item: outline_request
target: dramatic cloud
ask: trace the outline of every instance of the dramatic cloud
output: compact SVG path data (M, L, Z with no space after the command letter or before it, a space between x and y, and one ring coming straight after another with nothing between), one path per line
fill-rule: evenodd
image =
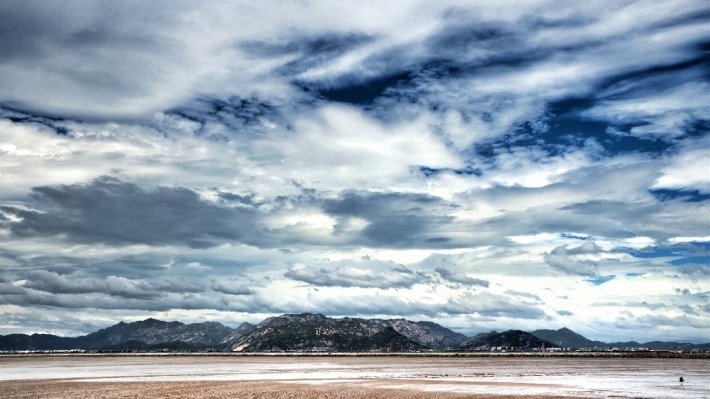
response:
M216 206L200 199L196 192L180 188L160 188L147 192L134 185L109 177L101 177L88 184L76 184L68 186L34 188L32 197L43 210L28 210L5 207L1 209L19 219L18 223L11 224L10 229L14 234L22 237L66 235L72 242L91 243L164 245L169 244L181 244L196 248L214 246L225 240L235 240L243 236L243 231L249 228L252 212L248 210Z
M452 272L442 267L438 267L434 270L445 280L451 282L458 283L466 285L488 287L490 283L487 281L470 277L465 274L458 272Z
M550 253L545 255L545 261L553 268L568 273L586 276L595 276L598 263L589 255L594 255L599 252L600 248L590 241L576 248L568 249L564 246L554 248Z
M392 267L388 270L384 272L375 272L371 269L356 264L349 266L345 265L336 267L335 269L317 268L310 267L298 264L289 269L284 276L295 280L305 282L316 286L337 287L353 287L376 288L411 288L414 284L427 282L430 278L422 273L416 273L403 267Z
M384 6L379 2L226 2L31 2L11 0L0 3L0 313L0 333L50 331L77 335L121 321L150 317L186 321L218 320L234 326L284 312L320 312L335 316L426 318L468 334L495 329L569 328L598 340L701 339L710 335L707 295L710 290L710 152L709 5L700 0L566 3L543 0L527 2L406 1Z
M21 286L54 294L104 293L113 296L118 296L129 298L149 299L160 295L165 292L202 292L202 288L194 284L168 280L148 281L137 282L123 277L110 276L102 280L90 279L77 279L42 270L29 272L26 282Z
M373 194L366 194L347 192L337 199L329 201L324 205L324 209L328 214L341 218L353 218L357 220L363 220L366 226L361 230L360 234L364 240L363 244L370 246L390 246L421 247L447 245L449 238L437 236L441 227L449 223L453 219L444 212L451 212L456 206L452 204L447 204L439 198L424 195L399 193Z
M252 289L248 287L233 281L213 281L211 285L212 290L226 294L233 295L254 295L256 292Z

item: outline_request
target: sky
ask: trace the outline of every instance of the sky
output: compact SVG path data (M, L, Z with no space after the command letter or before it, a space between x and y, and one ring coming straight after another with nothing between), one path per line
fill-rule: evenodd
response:
M117 323L153 318L186 322L218 321L232 327L284 313L314 312L333 317L401 318L433 321L467 335L489 330L569 328L594 340L678 340L710 343L710 3L702 0L561 2L555 1L251 1L46 1L5 0L0 9L0 334L45 332L77 337Z

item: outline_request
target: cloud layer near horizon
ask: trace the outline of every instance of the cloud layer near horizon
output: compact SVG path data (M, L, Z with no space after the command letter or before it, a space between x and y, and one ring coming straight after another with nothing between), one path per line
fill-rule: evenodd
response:
M397 317L432 320L465 333L508 328L570 328L598 340L704 339L710 335L710 134L710 7L701 1L560 3L546 1L481 3L423 2L335 4L328 2L261 4L250 2L61 2L50 3L9 1L0 6L0 191L0 333L58 330L66 334L86 333L118 321L152 317L187 321L214 320L234 324L284 312L314 311L334 316Z

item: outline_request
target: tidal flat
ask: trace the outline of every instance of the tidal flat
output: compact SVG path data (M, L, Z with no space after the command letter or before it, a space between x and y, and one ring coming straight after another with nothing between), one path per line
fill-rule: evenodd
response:
M498 398L710 398L710 359L608 358L422 357L294 357L176 356L29 356L25 357L0 357L0 397L5 398L230 398L422 398L441 397ZM681 375L686 382L678 382Z

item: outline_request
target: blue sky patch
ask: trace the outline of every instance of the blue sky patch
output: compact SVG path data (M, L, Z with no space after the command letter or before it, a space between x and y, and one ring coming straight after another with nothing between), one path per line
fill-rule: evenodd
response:
M646 273L638 272L634 272L630 273L626 273L625 276L630 277L636 277L644 275Z
M608 282L616 278L616 275L609 275L607 276L603 276L596 278L591 279L587 279L583 280L594 286L598 286Z
M653 189L648 191L661 202L666 202L676 200L684 202L701 202L710 200L710 194L701 192L700 190L685 190L663 189Z

